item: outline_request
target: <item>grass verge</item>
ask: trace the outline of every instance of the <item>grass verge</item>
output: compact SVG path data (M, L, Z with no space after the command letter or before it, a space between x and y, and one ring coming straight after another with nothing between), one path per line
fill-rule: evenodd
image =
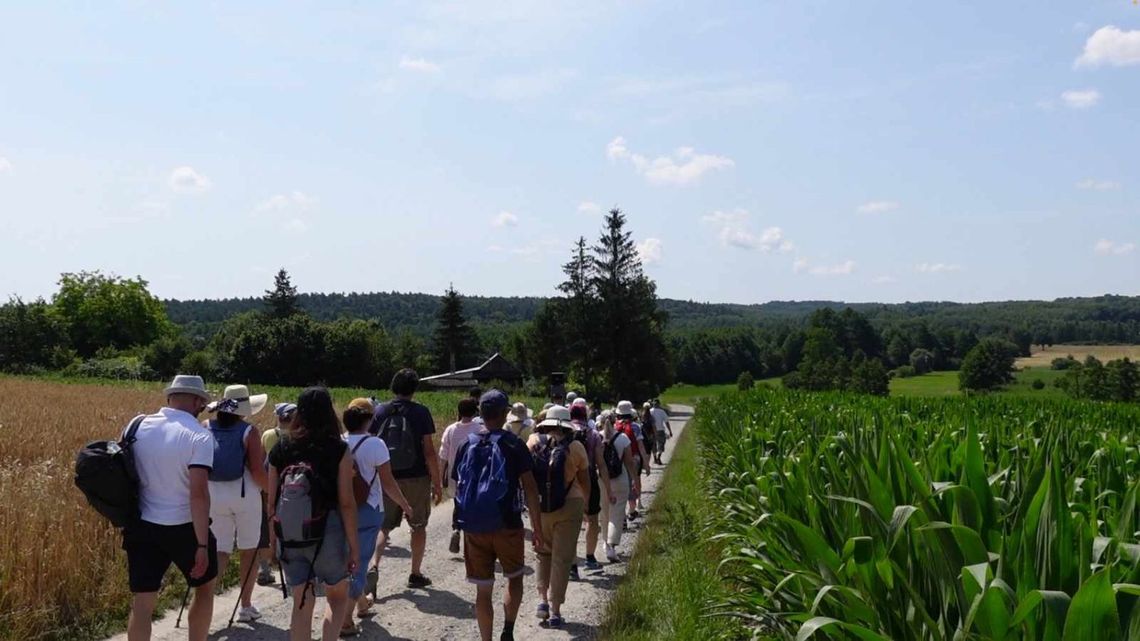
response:
M640 535L627 574L611 601L599 632L600 639L628 641L686 641L748 638L728 619L706 617L704 607L710 597L723 591L724 587L716 572L719 556L719 546L709 543L701 525L707 521L707 502L702 495L699 471L696 429L686 429L682 434L649 515L647 526Z

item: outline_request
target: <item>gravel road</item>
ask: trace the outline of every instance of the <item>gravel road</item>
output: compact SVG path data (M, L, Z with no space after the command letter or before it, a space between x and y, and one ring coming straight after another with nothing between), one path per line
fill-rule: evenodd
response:
M423 570L434 584L426 590L411 590L405 586L410 565L408 531L405 527L393 532L391 543L380 566L380 581L375 616L361 621L362 634L355 638L367 640L462 640L478 638L474 612L475 587L466 582L463 558L447 552L452 507L448 501L433 509L428 529L428 546ZM524 598L516 628L516 638L530 640L593 640L612 593L625 572L625 563L605 564L603 546L600 542L597 553L604 565L603 572L593 575L583 572L581 581L571 582L562 612L568 623L560 630L542 629L533 613L538 601L532 570L538 564L528 543L528 574L525 580ZM232 628L225 627L238 594L232 589L216 599L211 639L239 641L286 638L292 601L283 600L279 586L255 586L253 600L264 616L253 624L235 622ZM173 609L155 623L152 638L156 641L172 641L186 638L185 621L182 629L173 628L177 611ZM643 478L643 502L650 507L665 469L655 466L651 475ZM670 409L674 418L670 422L675 435L679 435L692 413L692 408L674 405ZM619 551L624 560L632 553L644 515L623 538ZM500 576L496 586L496 638L502 622L501 601L505 583ZM315 612L313 635L319 638L319 618L324 612L320 603ZM669 439L663 459L667 464L678 438ZM584 530L579 545L579 556L584 559ZM114 637L111 641L127 641L125 633Z

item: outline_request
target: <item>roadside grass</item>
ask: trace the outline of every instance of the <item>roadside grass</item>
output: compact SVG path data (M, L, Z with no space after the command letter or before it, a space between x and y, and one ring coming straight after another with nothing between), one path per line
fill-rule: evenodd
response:
M639 538L625 578L613 596L599 631L599 639L618 641L687 641L748 638L740 627L726 617L709 617L704 607L711 597L724 592L725 588L717 574L720 557L720 545L709 542L703 527L708 518L708 503L703 495L699 471L696 429L690 425L681 436L649 514L647 524Z

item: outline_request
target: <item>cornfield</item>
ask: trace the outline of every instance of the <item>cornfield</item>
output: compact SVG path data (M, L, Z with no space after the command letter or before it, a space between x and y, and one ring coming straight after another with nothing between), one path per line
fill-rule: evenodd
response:
M131 385L71 384L0 376L0 641L88 638L125 625L130 600L120 534L87 505L73 483L74 455L89 440L114 438L135 414L152 412L162 405L162 383ZM426 393L416 397L431 408L439 430L453 420L458 395L449 393ZM299 389L253 387L253 393L269 392L270 403L296 399ZM375 391L333 389L338 408L343 408L352 397L379 393ZM252 420L261 430L274 425L272 406Z
M763 390L703 403L697 411L704 477L718 509L710 530L727 545L721 571L733 592L711 608L715 615L739 617L753 627L757 636L801 640L818 637L892 641L1024 640L1140 640L1140 556L1138 500L1140 467L1135 431L1140 422L1140 407L1061 401L1047 403L998 397L958 399L888 399L832 394L801 394Z

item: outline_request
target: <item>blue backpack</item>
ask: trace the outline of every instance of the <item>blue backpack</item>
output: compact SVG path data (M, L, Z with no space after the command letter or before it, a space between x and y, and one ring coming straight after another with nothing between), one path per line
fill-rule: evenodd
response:
M243 480L242 496L244 497L244 474L246 463L246 454L244 438L250 425L243 421L231 426L224 428L218 425L216 421L212 420L208 422L208 428L213 436L215 441L214 457L213 466L209 474L209 481L228 481Z
M487 533L499 530L503 525L503 510L502 501L507 497L510 484L506 458L499 443L504 433L469 434L466 448L457 468L456 510L459 529L473 533Z

